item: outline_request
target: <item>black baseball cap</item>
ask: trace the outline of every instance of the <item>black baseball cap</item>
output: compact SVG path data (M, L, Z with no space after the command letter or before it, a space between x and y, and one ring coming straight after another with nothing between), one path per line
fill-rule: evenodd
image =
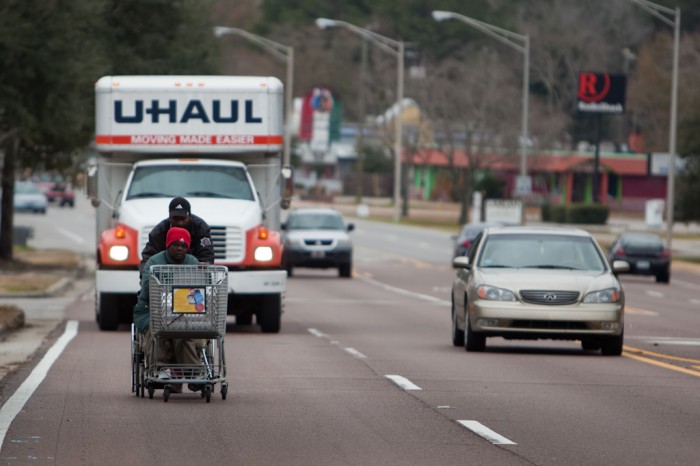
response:
M176 197L170 202L169 206L169 210L170 216L178 216L185 217L189 216L191 207L189 202L185 198L181 197Z

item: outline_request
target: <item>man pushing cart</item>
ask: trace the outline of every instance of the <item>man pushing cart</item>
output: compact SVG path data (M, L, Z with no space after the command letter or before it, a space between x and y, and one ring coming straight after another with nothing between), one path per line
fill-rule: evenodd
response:
M191 391L201 391L201 395L209 403L215 385L219 382L222 399L226 398L227 390L224 342L226 327L227 295L227 268L221 266L201 265L195 257L186 253L190 244L190 235L186 229L174 227L168 231L166 238L166 250L151 256L144 266L138 302L134 308L134 323L132 327L132 392L143 397L146 389L151 399L156 389L163 388L163 399L167 402L171 393L182 393L182 385L186 383Z

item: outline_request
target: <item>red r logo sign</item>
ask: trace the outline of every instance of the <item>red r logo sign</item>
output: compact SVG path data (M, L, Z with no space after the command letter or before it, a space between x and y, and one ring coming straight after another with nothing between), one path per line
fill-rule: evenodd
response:
M607 73L603 74L588 73L579 73L579 83L578 96L580 101L587 102L596 102L601 100L606 96L610 89L610 77ZM598 78L602 78L602 83L598 82Z

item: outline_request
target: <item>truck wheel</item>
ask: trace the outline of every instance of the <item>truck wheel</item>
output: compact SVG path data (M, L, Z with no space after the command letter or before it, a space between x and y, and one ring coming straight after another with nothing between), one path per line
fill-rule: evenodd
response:
M272 295L266 295L261 297L261 307L257 314L257 321L259 324L263 333L278 333L280 329L281 319L281 294L274 294Z
M243 311L236 314L236 324L239 325L251 325L252 323L252 313Z
M119 299L116 297L104 294L99 297L100 304L97 319L100 330L105 331L113 331L117 330L119 323L119 308L118 310Z

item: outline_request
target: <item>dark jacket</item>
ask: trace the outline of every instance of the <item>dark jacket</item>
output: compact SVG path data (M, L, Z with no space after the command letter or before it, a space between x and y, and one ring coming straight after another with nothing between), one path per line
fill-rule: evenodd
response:
M210 264L214 264L214 252L210 229L209 225L202 219L196 215L190 214L190 220L186 228L189 232L191 237L191 246L188 253L196 257L200 262L204 262ZM167 232L171 227L169 218L166 218L156 225L149 234L149 240L141 253L142 259L140 266L141 272L144 265L149 258L155 254L165 250L167 245L165 245Z
M137 329L143 333L147 330L150 324L149 292L150 268L154 265L172 265L177 264L168 253L167 250L151 256L144 266L141 281L141 289L138 295L138 300L133 311L133 320ZM190 265L196 265L198 262L197 258L188 253L181 264Z

